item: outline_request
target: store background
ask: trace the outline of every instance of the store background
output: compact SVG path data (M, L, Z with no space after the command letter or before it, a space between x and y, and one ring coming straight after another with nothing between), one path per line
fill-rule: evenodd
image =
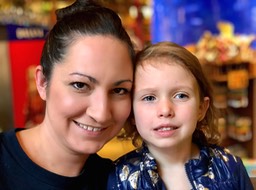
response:
M216 24L220 21L226 21L230 22L234 25L235 33L248 35L256 33L256 0L209 0L205 1L201 0L158 0L154 2L153 9L154 15L152 19L152 25L151 29L152 37L152 41L154 42L166 40L174 41L180 44L184 45L198 42L199 39L206 30L210 31L215 34L219 34L219 31Z
M216 88L216 103L223 112L220 129L223 135L223 144L236 154L243 157L251 175L256 176L255 162L256 156L256 70L255 50L256 46L255 40L256 28L256 0L250 0L160 0L103 0L102 2L107 6L118 12L127 30L139 49L148 44L166 40L175 42L185 46L199 57L205 69ZM58 8L64 7L74 2L73 0L0 0L0 127L2 131L17 127L29 127L35 123L41 122L43 106L37 96L33 80L33 66L39 64L40 55L45 35L55 22L55 16L54 11ZM113 159L134 148L129 141L121 141L115 139L104 147L100 154ZM222 23L221 28L218 24Z

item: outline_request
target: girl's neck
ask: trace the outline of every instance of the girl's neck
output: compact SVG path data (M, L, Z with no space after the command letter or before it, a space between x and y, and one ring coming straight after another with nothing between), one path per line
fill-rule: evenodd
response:
M183 165L190 160L193 159L199 158L199 151L200 151L197 145L192 143L191 144L184 146L185 145L168 148L166 148L160 149L162 148L157 148L150 146L148 146L148 148L151 153L156 160L159 166L168 167L166 166L170 167L173 165L181 164Z
M164 182L165 186L167 190L172 189L177 189L184 190L191 189L192 187L187 176L185 168L185 162L186 164L189 160L199 158L199 155L200 151L197 145L191 143L191 144L184 146L185 145L169 148L161 149L148 146L149 150L153 156L156 160L159 174Z

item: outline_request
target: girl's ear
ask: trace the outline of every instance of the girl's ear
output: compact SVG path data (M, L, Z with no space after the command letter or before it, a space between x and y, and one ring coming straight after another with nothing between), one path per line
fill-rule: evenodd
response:
M47 81L43 73L43 70L41 65L38 65L35 70L35 77L36 85L38 92L40 96L43 100L46 100L47 90Z
M198 118L198 121L202 121L204 118L209 107L210 101L209 97L204 97L203 101L200 103Z

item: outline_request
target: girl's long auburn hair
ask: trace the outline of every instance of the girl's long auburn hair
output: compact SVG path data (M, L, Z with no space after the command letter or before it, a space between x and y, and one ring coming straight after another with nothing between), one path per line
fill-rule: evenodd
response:
M161 64L164 60L164 63L169 62L174 62L180 65L194 76L198 84L200 96L200 99L202 102L204 97L209 97L210 101L209 103L209 107L203 120L199 121L197 124L196 130L194 131L192 141L197 144L206 145L215 145L220 143L220 134L218 130L218 118L219 114L218 109L214 106L213 99L213 90L210 81L206 77L204 73L201 65L199 61L196 56L195 56L185 48L181 46L171 42L160 42L149 46L137 53L135 61L136 62L135 69L135 77L136 75L136 70L139 66L143 66L147 64ZM135 126L132 112L129 121L129 125L124 126L124 131L120 134L119 138L130 138L132 141L134 146L138 147L142 144L142 140Z

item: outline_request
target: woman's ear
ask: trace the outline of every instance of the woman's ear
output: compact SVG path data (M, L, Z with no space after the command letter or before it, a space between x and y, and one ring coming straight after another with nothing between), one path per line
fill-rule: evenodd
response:
M47 82L46 78L43 73L43 70L41 65L38 65L35 70L35 77L36 85L38 92L40 96L43 100L46 100L47 90Z
M203 101L200 103L198 118L198 121L202 121L204 118L209 107L210 101L209 97L204 97Z

